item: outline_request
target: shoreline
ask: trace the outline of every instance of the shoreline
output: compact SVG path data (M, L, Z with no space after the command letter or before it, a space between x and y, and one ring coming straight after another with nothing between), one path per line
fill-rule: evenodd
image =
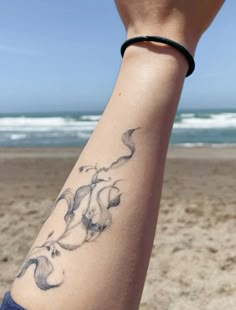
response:
M0 147L0 159L21 158L77 158L80 154L84 147L84 146L80 147ZM196 159L205 159L209 158L214 159L236 159L236 145L221 146L217 147L213 146L193 146L189 147L183 146L169 145L168 151L167 158L181 158L185 159L189 158Z

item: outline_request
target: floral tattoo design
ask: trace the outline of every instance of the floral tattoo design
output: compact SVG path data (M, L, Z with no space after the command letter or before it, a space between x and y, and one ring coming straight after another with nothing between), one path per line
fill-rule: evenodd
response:
M23 277L31 265L34 265L34 280L38 288L44 291L61 286L63 283L64 270L62 273L62 280L58 283L50 283L48 279L55 271L54 261L62 255L64 251L74 251L78 249L87 242L93 241L99 237L101 233L110 227L112 223L112 218L111 209L120 206L122 193L120 192L119 185L120 179L115 180L109 176L110 170L117 168L127 163L133 156L135 152L135 144L133 140L133 134L139 128L130 129L123 133L121 140L128 150L128 154L121 156L116 160L106 167L100 167L96 164L95 166L83 166L79 168L79 173L85 173L92 172L92 174L90 182L80 187L74 192L70 189L66 189L56 200L49 216L49 218L57 206L63 202L66 206L66 211L64 215L63 222L64 227L62 232L51 231L46 240L42 245L34 247L29 253L18 274L17 278Z

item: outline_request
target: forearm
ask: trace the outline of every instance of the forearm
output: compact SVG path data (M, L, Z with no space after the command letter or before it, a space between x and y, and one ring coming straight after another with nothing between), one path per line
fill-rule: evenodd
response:
M36 268L34 263L19 276L12 287L12 294L16 301L29 309L51 309L51 304L56 309L79 309L137 309L141 295L152 246L159 206L166 152L175 113L187 68L186 62L181 54L169 47L155 45L153 51L138 47L130 47L126 52L115 88L102 118L61 191L69 189L73 199L72 208L69 199L61 199L56 203L54 211L46 222L34 244L33 249L28 258L46 257L53 266L53 272L42 281L41 274L41 287L39 289L37 276L33 274ZM75 192L84 185L89 185L88 193L83 192L84 201L75 209ZM51 255L52 247L46 242L53 240L55 248L60 252L60 256ZM80 245L74 249L59 246L63 244ZM84 166L96 166L94 170L78 169ZM73 221L82 222L73 231ZM58 284L56 288L45 287L46 283L49 285ZM67 226L69 233L61 238ZM121 137L126 131L126 135L122 142ZM43 245L39 250L34 248ZM61 242L55 243L56 238Z

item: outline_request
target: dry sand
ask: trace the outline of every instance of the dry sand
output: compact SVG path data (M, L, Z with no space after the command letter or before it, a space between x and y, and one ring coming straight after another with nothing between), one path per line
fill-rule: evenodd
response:
M166 169L162 201L158 226L140 310L236 310L236 197L235 193L236 179L236 148L195 148L187 149L172 147L169 152ZM9 288L19 267L60 189L74 163L78 153L78 149L0 149L0 249L0 297Z

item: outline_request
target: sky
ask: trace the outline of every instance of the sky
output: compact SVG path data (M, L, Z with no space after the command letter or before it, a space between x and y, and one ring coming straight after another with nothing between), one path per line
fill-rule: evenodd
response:
M121 61L120 46L125 39L125 33L113 0L96 1L92 0L0 0L0 113L23 112L79 111L102 110L110 97L118 72ZM235 76L236 68L236 42L235 38L236 30L236 4L235 0L227 0L217 18L199 43L195 58L196 64L196 70L192 76L186 79L180 104L180 108L236 108L236 80Z

